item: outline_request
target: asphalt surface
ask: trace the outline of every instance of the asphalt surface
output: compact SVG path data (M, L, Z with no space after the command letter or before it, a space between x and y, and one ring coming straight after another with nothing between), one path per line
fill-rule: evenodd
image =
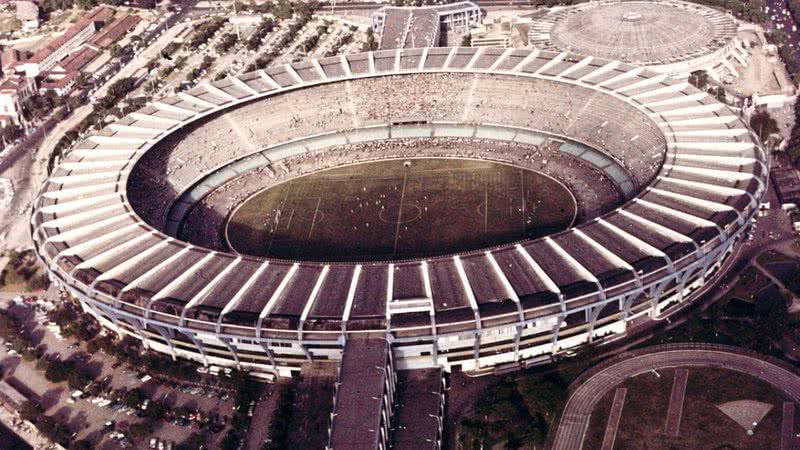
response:
M740 372L764 381L777 388L796 401L800 401L800 377L793 371L772 359L760 357L755 353L728 346L709 344L673 344L647 348L621 355L609 363L599 365L590 371L587 377L580 377L573 385L578 387L571 393L564 410L556 434L553 446L553 450L581 450L592 412L599 401L610 391L627 379L652 370L680 367L711 367Z

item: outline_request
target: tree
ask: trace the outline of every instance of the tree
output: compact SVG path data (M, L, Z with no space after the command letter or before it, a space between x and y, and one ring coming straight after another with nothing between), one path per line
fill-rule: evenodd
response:
M166 416L167 410L163 403L159 401L151 401L146 410L145 411L145 416L155 420L161 420Z
M68 450L90 450L93 448L92 443L86 440L82 439L81 440L77 440L72 442L68 448Z
M63 108L59 108L55 110L54 116L55 120L59 122L63 121L67 117L68 113L67 109Z
M536 376L530 376L522 379L517 383L517 388L522 396L525 403L532 415L538 412L547 417L553 418L558 413L565 402L567 397L566 390L553 380Z
M220 444L220 450L235 450L239 447L240 438L237 432L233 430L230 430L223 439Z
M148 62L145 66L148 72L152 71L156 69L160 66L160 61L159 61L155 59L148 61Z
M293 11L292 4L287 0L278 0L278 1L273 8L273 14L277 19L282 20L286 20L292 17Z
M67 361L52 361L48 366L45 372L45 378L49 381L55 383L66 381L73 369L74 363Z
M83 99L78 95L74 95L67 98L67 106L68 104L69 108L73 110L78 108L84 104Z
M186 440L181 443L177 446L178 450L197 450L204 446L206 443L207 438L206 435L200 433L194 432L188 436Z
M755 131L761 141L762 142L766 142L768 138L771 134L781 132L776 121L769 113L766 109L760 109L750 116L750 128Z
M99 340L97 339L93 339L88 342L87 343L87 352L91 354L94 354L101 349Z
M53 417L42 415L37 420L36 425L37 429L43 434L52 440L55 441L63 446L67 446L71 436L70 430L64 425L58 422Z
M80 368L76 367L69 373L67 381L70 388L76 390L83 390L93 379L86 371Z
M35 422L39 415L41 415L43 411L40 405L36 402L29 400L27 400L21 404L18 410L21 418L30 422Z
M7 142L12 142L19 138L23 135L22 129L18 126L12 123L3 129L3 139Z
M173 415L177 418L187 418L191 414L191 410L188 408L184 406L178 406L173 409Z
M146 420L139 423L132 424L128 429L128 433L131 438L135 440L139 440L153 433L154 431L154 426L151 420Z
M309 0L307 1L301 1L296 4L295 9L295 13L304 21L310 20L314 12L320 6L316 0Z
M135 86L136 79L132 77L127 77L116 81L109 87L107 96L113 97L118 100L122 98L133 90Z
M146 397L142 389L138 388L134 388L127 392L123 399L123 403L128 407L135 408L139 406L146 398Z

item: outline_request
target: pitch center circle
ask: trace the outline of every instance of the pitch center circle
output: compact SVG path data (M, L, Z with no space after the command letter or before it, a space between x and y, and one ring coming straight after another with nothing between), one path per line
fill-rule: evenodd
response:
M386 223L403 224L414 222L422 217L422 209L416 205L403 205L402 210L393 210L381 209L379 213L379 219Z

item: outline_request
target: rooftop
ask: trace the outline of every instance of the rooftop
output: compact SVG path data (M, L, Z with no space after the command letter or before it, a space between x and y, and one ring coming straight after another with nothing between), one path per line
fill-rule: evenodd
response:
M432 47L438 46L439 27L441 26L440 17L444 14L478 8L473 2L463 1L457 3L416 7L404 7L386 6L379 9L375 14L380 14L385 16L383 29L380 31L381 37L380 45L381 49L411 48Z
M103 22L114 16L114 9L104 6L93 9L90 13L83 17L73 25L62 35L52 40L46 45L38 50L33 56L30 61L32 63L41 63L52 53L59 49L71 39L87 27L98 22Z
M16 14L17 18L24 21L27 20L38 20L39 16L39 6L35 3L31 1L24 0L16 2Z
M94 36L89 41L90 44L95 45L101 48L108 48L127 34L130 30L134 29L141 20L140 16L127 14L117 19L112 23L105 26Z
M530 28L529 41L536 47L618 60L639 65L661 65L695 58L723 47L735 37L737 24L731 16L718 10L690 3L674 0L656 0L652 1L597 1L555 10L546 16L536 19Z
M392 449L397 450L439 450L440 430L444 403L443 399L444 391L442 370L439 368L398 371L397 406L393 430Z
M389 345L383 335L367 335L363 336L351 337L344 348L341 366L329 447L333 450L360 450L368 448L377 448L380 439L384 388L387 375L386 367L389 356Z

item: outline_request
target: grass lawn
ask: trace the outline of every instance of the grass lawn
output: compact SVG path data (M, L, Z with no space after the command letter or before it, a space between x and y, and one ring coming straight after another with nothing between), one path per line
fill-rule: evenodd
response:
M773 250L769 250L762 253L757 257L757 261L762 265L766 265L772 263L792 262L796 262L797 258L793 258L780 252Z
M660 450L683 449L716 449L757 450L778 448L782 415L782 402L788 399L780 391L761 381L737 372L711 368L689 368L689 376L678 438L664 435L664 429L674 373L672 369L659 371L661 379L649 372L626 380L619 386L628 388L615 445L615 449L645 449ZM747 431L718 409L717 405L736 400L753 400L770 404L772 408L759 424L753 436L747 436ZM614 389L603 397L593 412L584 448L598 449L601 445L614 393ZM800 417L797 417L795 426L800 425Z
M576 212L575 200L565 187L553 179L538 173L502 164L482 161L449 159L414 159L407 168L402 159L354 165L319 172L272 187L248 199L231 216L227 228L231 246L241 253L290 259L341 260L361 260L418 257L469 250L546 235L564 229L572 223Z
M652 373L646 373L627 380L619 386L627 388L626 398L624 404L616 438L616 448L625 448L626 443L637 442L645 442L649 436L656 435L663 431L667 408L669 401L674 374L674 370L659 370L660 378ZM583 448L590 449L600 449L603 441L607 420L613 401L615 390L614 388L602 398L593 411Z
M800 259L791 257L782 253L774 251L769 251L759 255L758 260L762 267L766 270L773 276L781 281L785 287L797 295L800 295Z
M749 265L741 274L737 283L729 289L726 295L726 299L737 298L747 301L752 301L756 293L762 289L770 285L771 281L759 270L755 267Z

